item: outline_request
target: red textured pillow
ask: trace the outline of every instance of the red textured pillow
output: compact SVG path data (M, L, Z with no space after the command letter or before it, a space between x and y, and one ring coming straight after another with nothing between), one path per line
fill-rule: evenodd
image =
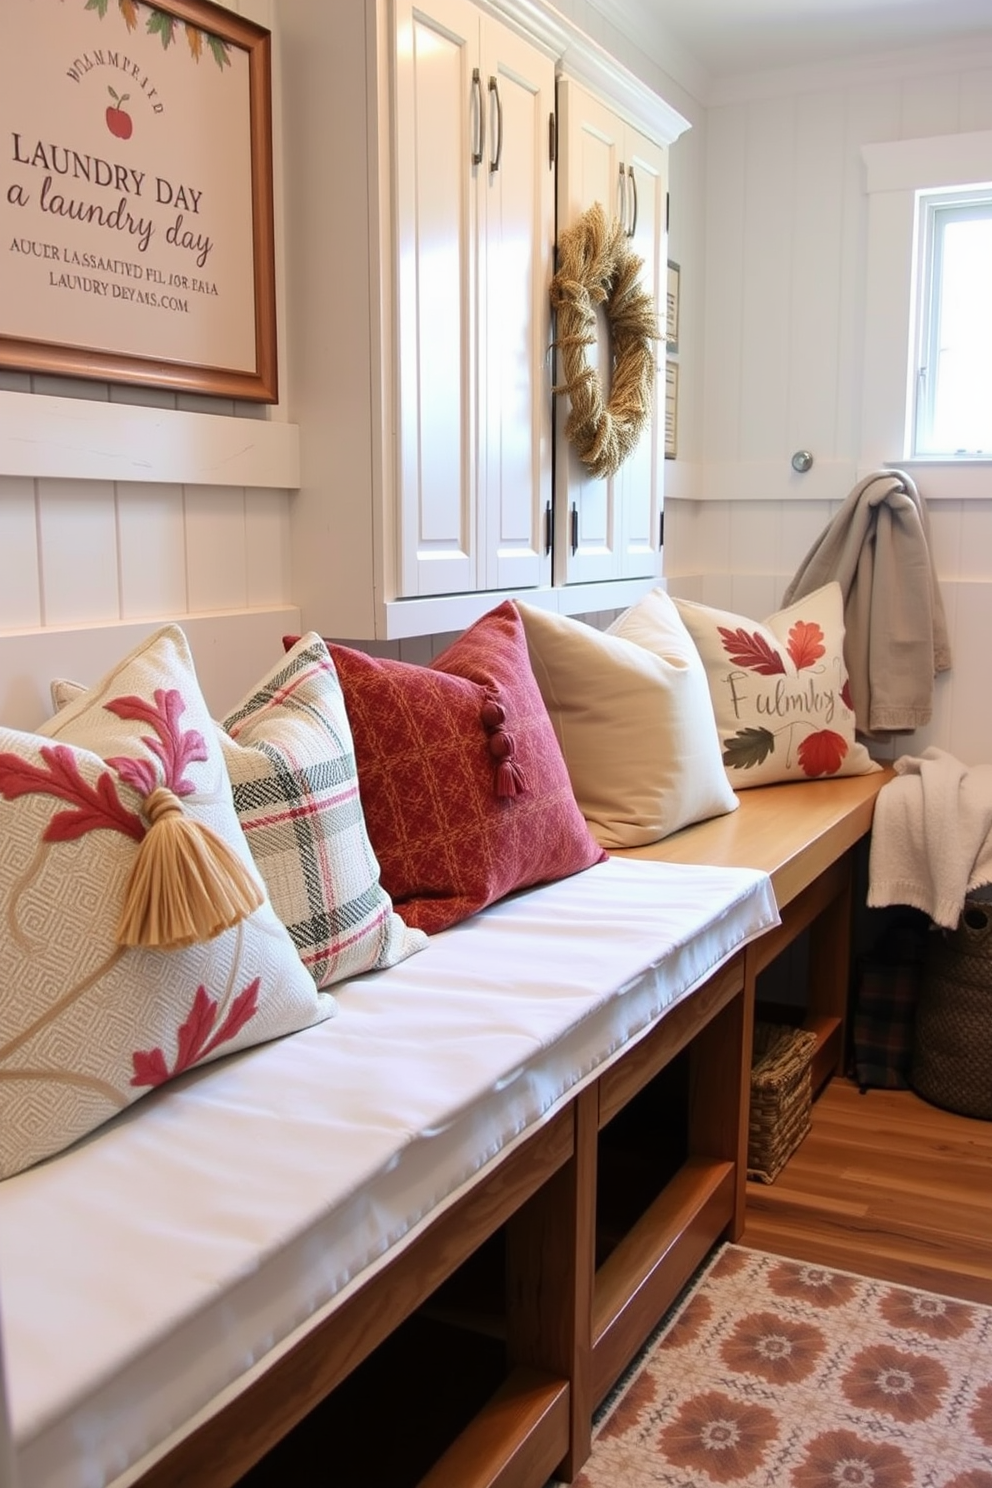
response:
M530 665L526 639L518 612L508 601L478 620L428 667L379 658L336 644L330 644L351 724L367 830L380 867L382 885L407 924L435 934L516 889L573 875L608 856L592 837L576 803L563 757Z

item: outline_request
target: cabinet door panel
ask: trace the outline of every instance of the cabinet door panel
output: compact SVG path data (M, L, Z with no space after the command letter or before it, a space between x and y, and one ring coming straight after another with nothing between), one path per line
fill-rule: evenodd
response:
M490 21L483 29L487 109L487 146L481 172L485 204L484 307L480 420L484 422L486 458L486 586L501 588L535 587L550 580L550 557L545 551L544 511L551 494L551 416L549 268L554 239L554 174L549 151L549 122L554 106L554 62L507 28Z
M650 426L644 430L638 443L617 474L620 485L620 576L625 577L651 576L657 573L660 517L663 500L664 451L662 418L665 351L663 340L656 343L658 374L655 385L654 415ZM667 232L666 228L667 160L666 151L628 127L624 145L628 177L628 213L633 229L631 248L643 259L642 284L651 293L657 307L665 307L667 290ZM659 329L663 329L663 317L659 317Z
M555 500L557 582L592 582L619 576L616 480L590 480L580 458L563 433L569 410L567 395L557 398ZM592 203L599 201L609 213L619 215L622 208L621 162L623 123L610 110L567 79L561 79L558 92L560 139L558 169L558 230L575 223ZM589 363L597 369L606 396L610 385L609 340L604 316L600 313L597 343L586 351Z
M395 146L397 154L398 333L400 593L409 596L471 590L477 584L475 378L474 316L477 201L471 161L472 139L478 123L472 77L478 54L479 13L463 0L431 0L430 13L399 0L397 14Z

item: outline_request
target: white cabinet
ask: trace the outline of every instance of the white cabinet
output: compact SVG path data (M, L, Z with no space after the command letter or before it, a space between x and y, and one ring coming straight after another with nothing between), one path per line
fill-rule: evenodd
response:
M521 593L557 609L611 608L632 601L656 573L661 462L648 435L614 482L582 485L565 466L551 569L552 451L555 440L549 285L554 268L556 172L560 173L562 210L618 189L620 161L629 211L638 203L634 246L652 265L664 266L665 151L629 125L641 118L652 138L673 140L686 123L541 0L331 0L279 0L275 13L280 105L275 122L277 214L285 307L279 355L287 416L300 427L301 483L291 497L292 590L306 626L341 639L382 640L460 630L505 594ZM571 67L586 58L590 100L608 91L626 117L613 148L586 133L577 153L558 126L558 165L551 154L556 58L566 55ZM579 513L577 554L565 562L570 500Z
M280 0L280 38L284 69L282 135L285 176L290 415L300 423L302 483L294 505L294 588L307 624L331 635L356 638L457 628L467 620L459 610L397 617L398 602L550 585L552 569L546 515L551 499L552 410L548 284L554 245L554 56L468 0L335 0L332 5Z
M562 395L557 415L558 448L555 481L556 539L556 583L573 584L658 576L664 467L663 418L664 343L659 341L654 418L614 478L592 479L562 432L568 411L567 398ZM667 259L667 150L646 137L574 80L561 77L558 87L559 152L557 178L559 232L573 223L596 201L625 224L633 249L644 261L643 282L660 308L660 327L663 332ZM609 338L604 314L600 313L598 344L587 353L608 395L610 372Z

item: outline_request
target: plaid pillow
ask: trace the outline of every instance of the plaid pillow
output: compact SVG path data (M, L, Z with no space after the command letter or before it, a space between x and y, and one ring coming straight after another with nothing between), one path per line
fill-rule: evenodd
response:
M264 880L274 908L319 988L369 970L391 966L426 945L426 935L405 925L379 881L379 867L366 831L349 721L335 667L322 638L312 633L301 638L287 655L222 722L221 743L233 789L235 807L256 864Z

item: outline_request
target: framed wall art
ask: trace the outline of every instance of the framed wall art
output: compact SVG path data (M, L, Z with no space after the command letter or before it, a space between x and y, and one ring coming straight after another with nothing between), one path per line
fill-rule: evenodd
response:
M142 384L268 402L277 399L271 104L270 32L205 0L20 0L5 13L0 80L0 367Z
M667 266L667 304L666 308L667 322L666 350L670 353L678 353L679 349L680 276L680 265L668 259Z
M666 382L665 387L665 458L673 459L677 457L677 438L679 375L679 364L668 360L665 365Z

